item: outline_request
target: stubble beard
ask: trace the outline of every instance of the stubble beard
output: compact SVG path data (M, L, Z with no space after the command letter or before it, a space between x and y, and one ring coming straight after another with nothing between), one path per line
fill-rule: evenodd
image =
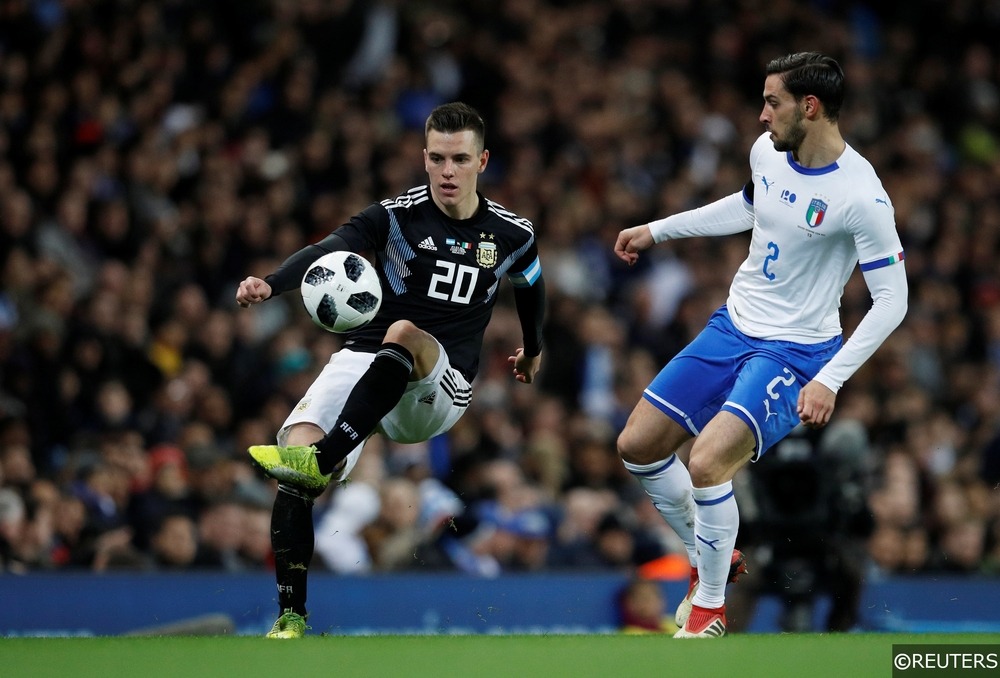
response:
M804 140L806 133L805 127L802 123L803 117L800 111L799 111L789 127L787 133L784 138L776 136L773 143L775 150L782 152L791 152L796 153Z

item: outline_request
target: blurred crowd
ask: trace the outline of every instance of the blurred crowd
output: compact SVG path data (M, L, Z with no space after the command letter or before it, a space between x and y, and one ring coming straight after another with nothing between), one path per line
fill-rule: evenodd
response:
M615 455L615 437L648 381L725 299L731 275L747 251L747 236L679 241L654 249L628 270L611 256L617 231L738 191L748 176L747 152L758 134L764 63L787 52L818 49L842 61L849 88L841 123L845 136L877 169L894 203L910 281L910 311L903 325L840 393L836 418L861 430L864 499L872 519L863 541L872 573L995 572L1000 566L1000 50L1000 5L989 0L930 0L922 3L770 0L437 0L0 0L0 571L216 568L235 571L271 568L268 526L274 487L250 468L245 449L272 440L284 417L342 339L313 326L293 293L245 311L234 303L236 286L246 275L262 275L369 204L423 182L423 120L435 104L462 99L484 113L491 157L480 187L489 197L534 222L550 294L541 382L528 388L512 380L506 361L521 334L507 287L500 295L469 412L450 433L423 445L396 445L374 438L349 483L328 491L316 503L318 567L349 573L434 569L493 575L510 571L631 569L685 552ZM848 337L871 301L858 274L847 288L841 313ZM752 466L738 490L749 496Z

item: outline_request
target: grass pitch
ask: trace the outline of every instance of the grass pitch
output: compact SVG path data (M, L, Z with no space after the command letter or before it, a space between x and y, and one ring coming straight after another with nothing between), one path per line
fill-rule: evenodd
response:
M247 636L44 638L0 638L0 675L44 678L173 677L183 678L352 676L433 677L468 676L478 678L496 676L557 678L561 676L615 678L662 676L804 678L891 676L893 644L990 644L995 652L1000 641L996 634L743 634L716 640L677 640L664 636L594 635L310 636L301 640L279 641Z

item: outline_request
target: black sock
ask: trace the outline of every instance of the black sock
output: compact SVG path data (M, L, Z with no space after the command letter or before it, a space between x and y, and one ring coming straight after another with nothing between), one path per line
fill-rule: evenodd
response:
M273 506L271 521L271 542L274 555L279 607L282 612L289 609L303 616L306 616L307 579L308 569L314 552L313 501L300 495L294 488L287 489L280 484Z
M413 366L413 356L405 347L394 343L385 343L381 347L371 365L352 390L334 428L322 439L314 444L319 452L317 460L320 471L325 474L332 473L337 464L349 455L374 430L378 423L398 402L405 391Z

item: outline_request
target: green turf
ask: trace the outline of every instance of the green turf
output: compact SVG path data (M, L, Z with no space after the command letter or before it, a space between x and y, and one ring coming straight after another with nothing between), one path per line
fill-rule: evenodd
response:
M891 676L891 645L940 643L999 644L1000 636L989 634L807 634L793 635L749 634L713 640L677 640L663 636L585 635L526 636L311 636L301 640L277 641L245 636L200 637L0 638L0 676L77 678L125 676L143 678L255 677L304 678L315 676L473 677L510 676L645 678L677 676L751 678L802 678Z

